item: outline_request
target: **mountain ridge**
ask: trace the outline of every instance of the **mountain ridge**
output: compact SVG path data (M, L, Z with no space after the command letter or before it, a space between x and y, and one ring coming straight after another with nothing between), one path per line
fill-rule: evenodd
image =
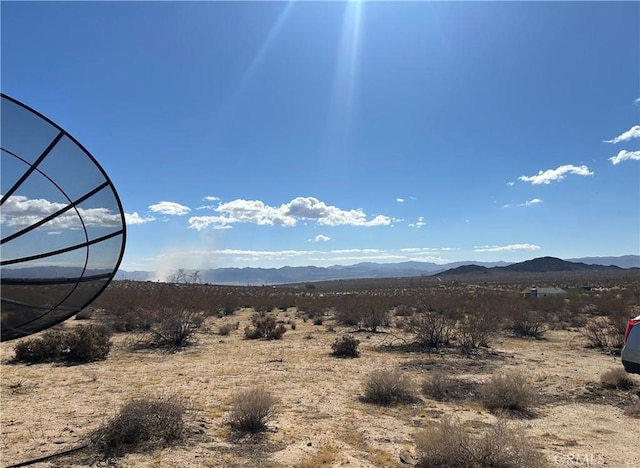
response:
M508 274L509 270L492 270L496 268L505 268L536 260L532 259L524 262L514 263L501 261L495 262L485 262L463 261L440 264L410 261L395 263L381 263L363 262L351 265L335 265L327 267L307 266L296 267L288 266L277 268L232 267L201 270L185 270L188 272L199 271L200 282L216 284L240 285L283 284L345 279L424 276L447 274L456 274L445 272L463 267L463 274L477 274L483 272L502 271ZM613 265L617 269L640 268L640 255L626 255L618 257L585 257L584 260L598 262L591 265L597 265L602 269ZM119 270L114 279L121 280L148 281L154 279L155 273L144 271L129 271ZM574 262L553 257L539 257L544 258L552 258L561 262L589 264L583 262ZM568 270L549 270L553 271L570 271ZM162 278L164 282L170 278Z

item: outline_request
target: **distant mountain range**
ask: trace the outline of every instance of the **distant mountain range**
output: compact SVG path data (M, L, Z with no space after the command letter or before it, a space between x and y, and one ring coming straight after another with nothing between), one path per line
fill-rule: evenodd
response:
M589 257L564 260L552 257L543 257L518 263L498 262L482 262L464 261L445 264L438 264L426 262L376 263L366 262L348 266L318 267L314 266L271 268L223 268L199 270L199 280L205 283L235 285L252 285L297 283L345 279L404 277L440 275L455 275L500 272L507 273L511 272L582 271L599 271L640 268L640 255L627 255L618 257ZM144 281L151 280L154 276L154 272L120 270L116 275L115 280L127 280Z

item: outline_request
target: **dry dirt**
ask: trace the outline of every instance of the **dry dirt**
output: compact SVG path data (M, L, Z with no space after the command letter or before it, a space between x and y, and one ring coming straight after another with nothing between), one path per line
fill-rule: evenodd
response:
M538 390L542 399L534 418L514 420L546 456L551 466L640 467L638 444L640 419L623 415L625 407L640 404L640 399L633 391L603 390L598 382L603 371L621 367L620 359L585 347L578 331L547 331L545 340L529 340L504 337L495 340L487 354L468 359L456 353L432 354L389 351L382 346L395 340L389 333L359 333L361 357L354 359L340 359L330 356L330 343L350 329L338 327L328 332L326 320L320 327L296 318L296 330L288 329L281 341L244 340L242 331L252 312L244 310L227 319L232 323L240 319L240 329L223 338L213 332L226 319L210 322L210 332L199 334L197 345L172 355L156 351L132 351L125 345L131 334L116 334L108 360L77 366L9 364L15 342L0 344L1 372L1 419L0 450L2 467L77 446L86 439L87 434L116 413L123 403L133 398L178 395L188 399L187 438L180 444L152 452L128 454L117 461L121 467L225 467L248 466L282 467L307 466L393 467L402 465L399 454L414 453L413 434L451 413L464 422L469 431L480 430L497 418L475 402L439 403L422 395L418 403L387 408L361 402L362 382L376 368L402 369L414 380L417 392L426 375L438 369L482 382L494 373L522 370ZM264 437L235 439L224 421L235 393L258 385L265 386L280 398L279 412ZM92 461L81 453L32 466L85 466ZM279 319L294 318L296 311L279 312ZM71 321L65 326L77 326L80 321Z

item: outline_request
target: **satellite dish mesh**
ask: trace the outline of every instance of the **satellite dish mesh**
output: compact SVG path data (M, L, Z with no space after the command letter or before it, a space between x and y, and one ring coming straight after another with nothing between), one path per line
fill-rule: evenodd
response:
M68 319L90 304L107 286L113 278L123 257L126 237L126 228L123 209L115 188L105 172L86 149L58 125L15 99L1 94L1 155L0 216L1 238L0 244L1 264L1 342L33 334Z

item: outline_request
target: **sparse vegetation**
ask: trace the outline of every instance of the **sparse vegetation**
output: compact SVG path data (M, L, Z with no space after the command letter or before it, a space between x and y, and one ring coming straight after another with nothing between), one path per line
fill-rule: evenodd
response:
M263 311L255 314L251 317L252 326L245 327L244 332L246 339L259 339L261 338L269 340L280 340L286 331L285 325L277 323L275 317Z
M418 457L417 468L430 468L434 467L449 468L471 467L476 468L534 468L547 466L544 455L535 449L528 440L523 428L508 425L504 420L499 420L479 435L472 435L467 432L461 422L446 418L434 426L416 434L415 438Z
M636 383L632 376L626 372L623 368L616 368L605 372L601 375L600 380L601 384L604 388L624 390L629 390L635 387Z
M376 370L369 375L364 384L364 391L362 399L364 402L376 404L383 406L390 406L398 404L412 403L417 400L413 384L410 378L399 370Z
M244 390L235 396L233 405L228 420L230 426L237 432L254 434L266 431L268 424L275 415L277 410L277 401L272 393L261 387Z
M425 396L440 401L454 401L469 398L473 396L477 386L475 383L455 377L450 376L438 371L433 373L422 382L422 391Z
M91 434L90 439L95 449L106 458L111 458L128 452L159 447L178 441L183 437L183 419L186 409L185 401L176 396L163 399L145 398L131 400L122 407L115 417L110 420Z
M480 386L479 391L479 398L483 405L489 410L495 412L500 412L505 411L515 415L528 416L532 415L532 408L537 402L537 394L524 375L518 372L514 372L509 374L495 374L487 381Z
M359 356L359 352L358 348L360 341L350 335L344 335L338 338L333 342L331 346L332 350L332 355L336 357L343 357L354 358Z
M67 330L51 330L44 332L42 336L26 339L16 344L14 348L15 361L30 364L49 362L57 362L71 364L84 363L106 359L111 347L110 334L109 330L103 326L82 326Z
M198 329L202 326L204 319L204 313L185 309L181 310L176 310L169 308L163 311L159 320L153 324L149 332L149 339L148 344L151 346L171 350L178 350L188 346L194 342L195 335Z

